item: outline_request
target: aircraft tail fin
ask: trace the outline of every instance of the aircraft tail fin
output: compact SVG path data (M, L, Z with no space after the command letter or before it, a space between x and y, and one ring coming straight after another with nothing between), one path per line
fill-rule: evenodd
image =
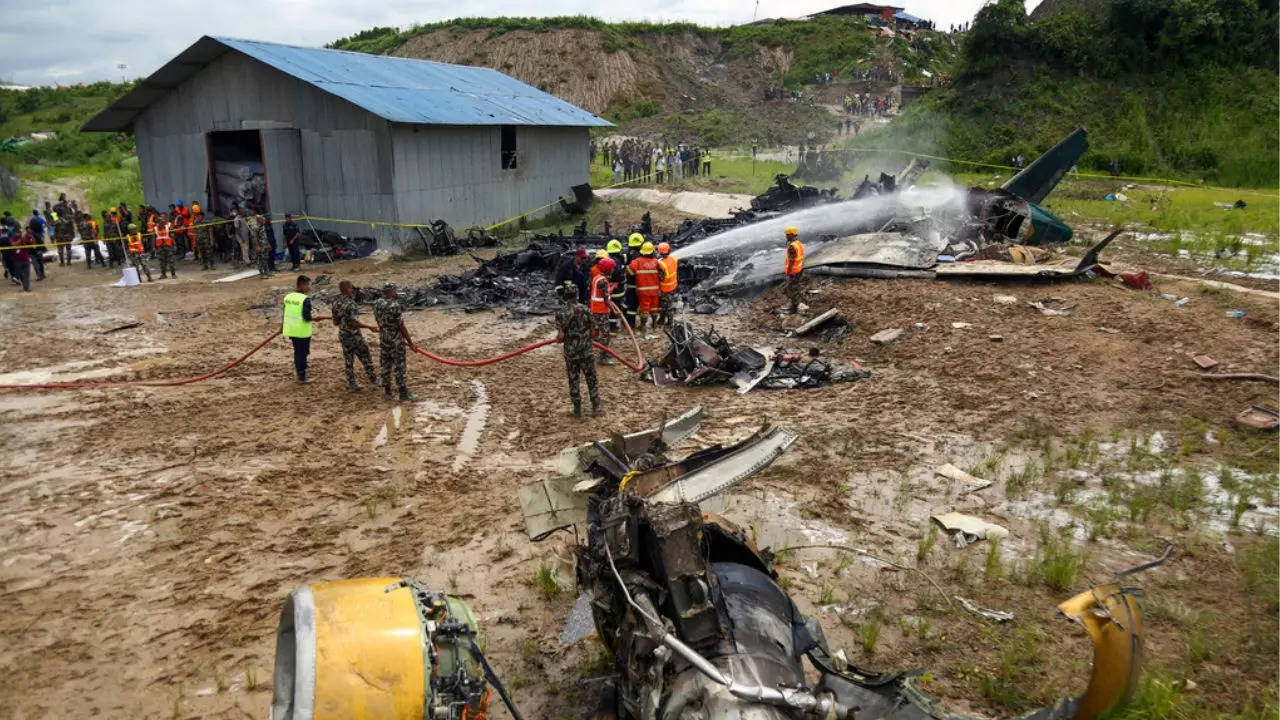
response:
M1078 128L1072 133L1026 167L1002 186L1002 188L1030 202L1038 204L1053 190L1062 178L1078 160L1088 147L1087 134L1083 128Z

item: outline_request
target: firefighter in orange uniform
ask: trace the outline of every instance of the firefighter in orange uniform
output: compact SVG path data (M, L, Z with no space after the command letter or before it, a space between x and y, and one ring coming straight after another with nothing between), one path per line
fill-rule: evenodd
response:
M610 280L616 267L614 259L605 254L598 258L590 273L589 286L589 307L596 332L596 339L601 345L608 346L611 340L610 299L615 286ZM600 364L612 364L612 360L608 354L601 349L598 357Z
M659 262L663 271L660 287L659 317L658 324L664 326L670 326L673 321L673 312L675 296L678 286L678 277L677 258L670 255L670 245L666 242L662 242L656 247L661 258Z
M784 267L785 278L784 283L784 292L790 303L790 313L796 313L803 293L803 276L805 249L798 236L798 228L790 227L785 230L787 245Z
M656 321L660 300L660 288L664 272L663 267L654 256L655 249L652 243L645 241L640 248L640 255L630 262L627 269L628 275L632 277L637 299L637 319L636 332L646 331L646 340L654 337L653 332L656 328Z

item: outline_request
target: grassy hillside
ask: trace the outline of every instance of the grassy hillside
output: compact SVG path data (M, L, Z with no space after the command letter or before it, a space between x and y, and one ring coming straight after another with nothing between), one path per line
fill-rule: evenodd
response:
M909 83L947 71L958 49L954 39L940 33L920 32L910 41L902 37L883 39L861 18L825 17L798 21L780 20L715 29L686 23L606 23L594 18L574 16L543 18L465 18L406 29L375 28L331 44L336 48L493 67L610 119L628 134L661 134L668 139L712 145L747 143L754 139L766 144L798 144L812 138L820 142L832 138L834 120L808 86L818 73L833 72L844 78L873 68L891 69ZM805 94L799 99L765 101L766 88L781 87Z
M1197 4L1142 0L1061 0L1041 19L1029 19L1020 0L999 0L980 11L956 67L956 83L909 108L902 118L889 127L858 138L856 145L900 148L1005 165L1017 153L1033 156L1079 125L1090 131L1090 150L1081 160L1082 170L1106 171L1114 160L1123 174L1165 176L1229 185L1275 187L1280 170L1277 122L1280 106L1275 63L1275 3L1267 10L1256 0L1207 0Z
M17 192L0 197L0 207L23 216L29 213L33 202L41 199L31 189L31 181L68 185L63 179L74 178L92 207L101 208L122 201L141 203L141 184L133 139L129 134L83 133L78 129L81 124L131 88L132 84L102 83L60 88L35 88L24 91L0 91L0 140L27 137L32 133L55 132L55 138L38 142L28 142L0 152L0 164L16 173L23 182Z

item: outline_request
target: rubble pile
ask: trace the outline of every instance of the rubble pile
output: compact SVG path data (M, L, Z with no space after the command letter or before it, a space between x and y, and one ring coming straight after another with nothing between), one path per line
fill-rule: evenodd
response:
M769 389L792 389L811 388L869 378L871 373L859 367L841 365L822 358L817 348L803 352L736 345L713 329L698 332L689 322L679 322L666 331L670 344L666 354L650 368L649 374L656 386L665 387L677 384L731 384L742 394L758 387Z

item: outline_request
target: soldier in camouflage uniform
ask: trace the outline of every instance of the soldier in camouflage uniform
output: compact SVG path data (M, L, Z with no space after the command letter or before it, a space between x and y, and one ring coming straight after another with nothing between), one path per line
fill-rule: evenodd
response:
M593 416L603 415L603 408L598 392L596 371L592 350L593 323L591 314L585 306L578 302L578 290L572 282L566 282L559 288L561 304L555 315L555 321L558 331L557 339L562 341L567 375L574 416L582 418L582 404L578 377L585 375L586 383L593 410Z
M270 249L263 224L263 218L255 213L249 213L245 219L254 253L260 278L266 278L270 276Z
M192 223L197 226L193 230L196 235L197 250L202 263L202 270L210 270L215 269L215 256L217 252L217 247L214 237L214 227L208 223L204 214L198 203L194 203L192 210Z
M97 233L89 213L78 213L75 225L80 237L86 260L86 266L91 269L93 265L93 260L95 256L100 267L107 267L97 240Z
M59 197L59 202L51 209L54 219L53 232L60 266L71 265L72 261L71 243L75 235L73 212L66 200L66 196L63 192Z
M410 336L403 322L403 308L398 300L395 285L388 282L383 286L384 296L373 304L374 316L379 328L380 362L381 383L388 398L392 396L391 378L393 369L399 392L399 400L408 402L413 399L406 386L406 344L411 344Z
M350 281L344 280L339 283L340 295L332 302L332 321L339 329L339 337L345 365L345 372L349 387L352 392L360 391L362 387L356 382L354 362L357 358L361 361L371 384L378 385L379 381L375 378L370 350L357 324L358 307L354 294L354 287Z

